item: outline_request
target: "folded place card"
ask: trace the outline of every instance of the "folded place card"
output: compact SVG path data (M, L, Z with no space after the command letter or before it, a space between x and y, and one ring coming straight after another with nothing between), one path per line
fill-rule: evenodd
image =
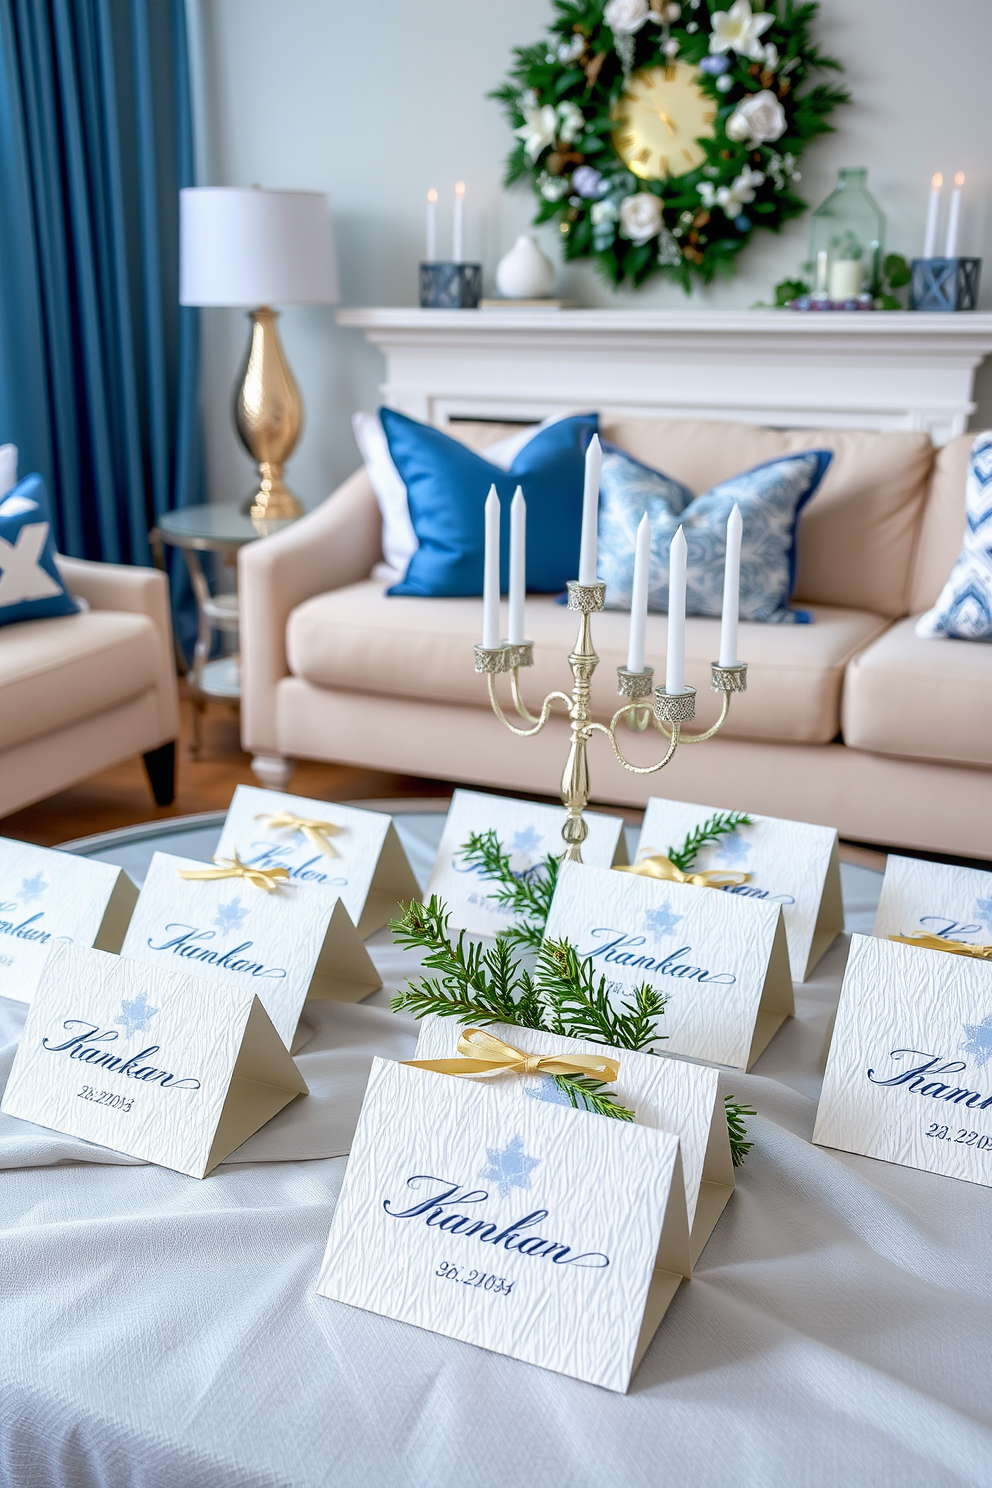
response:
M453 928L494 937L509 928L513 918L490 897L498 886L483 876L479 868L465 863L461 850L470 836L493 830L510 859L511 870L521 878L544 873L544 859L549 853L560 856L565 848L560 831L566 816L564 808L541 805L517 799L458 790L454 793L425 899L437 894L448 907ZM622 818L585 812L588 834L581 847L584 862L605 868L628 862Z
M609 1056L619 1064L618 1078L607 1087L621 1105L634 1112L636 1123L677 1134L680 1142L692 1265L696 1262L734 1190L734 1177L725 1107L718 1093L719 1076L715 1069L677 1059L660 1059L651 1055L516 1026L495 1024L485 1030L526 1055L545 1057L572 1053ZM571 1107L570 1098L549 1073L485 1075L488 1084L504 1093L506 1100L533 1100ZM415 1058L419 1061L455 1057L464 1030L454 1019L429 1016L422 1021Z
M159 967L182 968L200 976L229 982L257 993L286 1047L290 1047L307 997L354 1002L381 987L381 979L341 900L311 885L276 879L270 893L244 877L182 877L181 873L210 874L211 865L161 853L154 854L122 946L122 955Z
M619 1002L647 982L668 998L659 1026L659 1052L748 1069L795 1007L781 907L763 900L743 899L709 888L659 880L567 862L562 864L545 932L548 939L569 941L581 957L591 959L597 976L606 975L608 991Z
M782 906L793 980L804 981L843 928L843 918L837 833L833 828L755 815L751 826L745 826L699 851L693 864L696 870L732 870L748 875L746 883L725 885L722 890L737 897L756 899ZM722 808L713 808L653 797L646 808L637 860L658 854L665 855Z
M402 846L390 815L248 786L239 785L232 799L216 854L221 859L231 859L236 854L249 865L267 868L286 866L292 882L322 886L339 896L363 939L382 927L396 914L399 902L419 899L420 888Z
M375 1059L320 1273L318 1294L611 1389L623 1392L674 1295L691 1268L679 1139L671 1133L537 1100L507 1099L504 1091L485 1084Z
M1 1107L4 1113L200 1179L300 1093L308 1088L254 991L203 979L186 971L151 967L123 957L62 942L53 946L28 1013Z
M10 839L0 838L0 995L30 1003L52 944L61 939L110 951L119 951L138 895L138 890L124 871L112 865Z
M992 1187L992 964L981 959L854 934L840 998L813 1135L815 1143Z
M926 936L977 946L992 944L992 872L890 855L887 862L873 932L876 937L886 938L893 935L917 937Z

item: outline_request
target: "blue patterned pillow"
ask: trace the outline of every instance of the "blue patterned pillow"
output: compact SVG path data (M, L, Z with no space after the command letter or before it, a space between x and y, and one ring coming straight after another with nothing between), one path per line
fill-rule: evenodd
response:
M916 634L924 638L948 637L969 640L992 640L992 430L977 436L970 452L966 491L966 529L961 553L934 607L920 618L916 626Z
M613 446L604 445L600 492L598 577L607 584L607 608L630 609L636 529L646 511L652 527L649 609L667 611L669 547L680 523L688 546L687 613L710 616L721 615L727 522L735 501L740 509L743 525L740 596L740 618L766 622L810 622L810 614L786 608L795 578L796 525L799 511L815 491L832 457L829 451L813 450L778 458L724 482L698 497L679 481L647 467Z
M0 499L0 625L31 619L76 613L80 607L64 588L55 563L55 549L45 486L41 476L33 474L24 478Z

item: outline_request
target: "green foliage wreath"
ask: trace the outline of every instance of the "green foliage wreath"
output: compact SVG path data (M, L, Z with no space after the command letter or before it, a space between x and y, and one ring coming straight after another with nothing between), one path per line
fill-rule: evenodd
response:
M491 95L502 103L517 140L507 162L506 185L529 179L539 201L535 224L557 220L566 261L591 257L609 284L638 286L658 272L690 290L694 278L709 284L715 276L732 277L738 255L759 227L776 231L808 206L796 192L800 154L810 139L833 130L827 117L850 97L842 88L809 81L812 73L842 66L817 48L810 33L819 7L813 0L779 0L767 9L746 1L680 0L554 0L555 17L543 42L517 49L508 80ZM635 175L617 152L617 110L631 88L649 86L651 78L687 77L710 104L708 131L695 140L697 162L681 174Z

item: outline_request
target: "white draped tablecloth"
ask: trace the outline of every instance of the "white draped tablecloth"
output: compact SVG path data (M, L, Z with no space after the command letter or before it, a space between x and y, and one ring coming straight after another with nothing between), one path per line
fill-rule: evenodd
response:
M756 1145L690 1283L683 1284L624 1397L321 1298L315 1284L372 1055L412 1057L416 1024L389 1011L388 996L414 968L383 931L369 942L385 988L357 1007L307 1004L312 1036L298 1057L312 1095L293 1103L202 1182L0 1117L0 1483L17 1488L434 1488L848 1488L992 1485L992 1190L810 1145L828 1031L847 954L844 936L797 995L797 1016L781 1030L749 1075L722 1075L722 1087L758 1108L749 1125ZM101 853L139 878L154 846L207 858L218 830L212 825L174 841L135 842ZM880 876L844 865L848 929L869 929ZM421 877L439 836L441 817L397 819ZM25 1012L21 1005L0 998L0 1081L6 1080Z

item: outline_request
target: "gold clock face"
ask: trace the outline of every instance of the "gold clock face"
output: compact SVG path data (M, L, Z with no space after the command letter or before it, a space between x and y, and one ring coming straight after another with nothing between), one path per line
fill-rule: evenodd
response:
M629 170L642 179L661 179L686 173L700 166L707 157L696 139L712 135L715 116L714 102L700 90L696 69L684 63L643 69L633 74L614 111L613 145Z

